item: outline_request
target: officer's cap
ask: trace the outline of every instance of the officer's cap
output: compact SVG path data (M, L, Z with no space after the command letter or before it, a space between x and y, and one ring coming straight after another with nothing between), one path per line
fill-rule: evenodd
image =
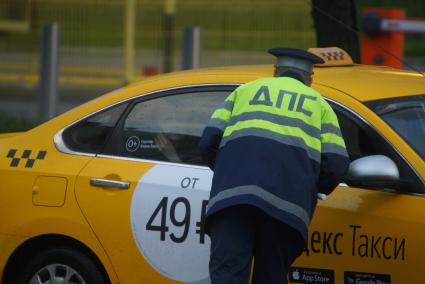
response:
M319 63L324 63L323 59L311 53L301 49L291 48L273 48L268 50L268 52L276 57L276 67L290 67L295 68L311 73L314 64Z

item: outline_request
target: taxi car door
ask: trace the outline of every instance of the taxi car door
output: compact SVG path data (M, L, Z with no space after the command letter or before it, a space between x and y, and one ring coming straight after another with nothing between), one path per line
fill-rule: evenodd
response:
M81 171L76 186L76 195L80 207L111 260L121 283L208 283L208 265L209 239L204 233L203 224L213 172L203 165L197 145L202 132L212 112L235 87L231 86L205 86L178 89L144 96L131 102L102 151Z
M400 173L400 180L385 180L353 181L340 185L325 201L319 201L310 229L308 244L303 254L293 265L289 274L290 283L422 283L417 269L425 262L425 247L423 241L425 237L424 226L425 205L424 184L420 177L399 151L394 148L389 141L365 120L349 109L331 101L332 108L336 111L351 160L372 155L385 155L394 161ZM384 134L386 129L380 129Z

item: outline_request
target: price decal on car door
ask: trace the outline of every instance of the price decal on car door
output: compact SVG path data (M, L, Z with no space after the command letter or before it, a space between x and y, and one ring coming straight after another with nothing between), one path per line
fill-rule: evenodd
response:
M192 216L190 201L184 197L178 197L171 201L169 206L168 197L163 197L146 224L146 230L155 231L160 232L159 237L161 241L166 241L167 232L172 242L179 243L184 242L187 238L190 226L191 226L191 214ZM202 200L202 206L199 220L196 224L196 234L199 234L199 242L203 244L205 241L205 233L204 226L206 210L208 202L207 200ZM166 220L171 220L171 224L176 228L182 227L183 231L180 236L170 231L170 227ZM183 216L180 218L177 217L177 211L179 206L183 206ZM155 224L156 220L159 224ZM166 217L169 213L169 218Z
M212 177L212 172L206 169L166 165L156 165L141 178L134 192L130 212L131 223L134 238L140 251L149 264L160 273L171 279L187 283L201 281L208 278L208 266L210 241L204 230L204 223Z

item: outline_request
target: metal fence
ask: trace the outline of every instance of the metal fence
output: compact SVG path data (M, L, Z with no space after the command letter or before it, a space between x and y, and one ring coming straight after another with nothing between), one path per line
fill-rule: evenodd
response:
M124 83L127 67L125 56L128 51L125 44L129 39L125 37L127 26L126 5L134 1L134 51L132 73L136 78L145 72L162 70L164 56L164 11L167 1L175 2L175 13L172 19L173 25L171 36L173 70L180 69L183 28L190 26L197 26L201 28L202 47L200 67L262 63L271 63L273 59L265 52L269 47L284 46L307 48L315 45L315 37L309 0L0 0L0 84L19 82L34 86L38 83L40 46L40 29L46 23L59 22L62 29L61 70L61 84L118 86ZM421 39L418 50L425 50L425 40ZM358 0L364 5L367 1ZM417 0L405 1L411 3Z
M125 25L126 18L125 11L128 0L0 0L0 82L22 82L35 85L38 81L41 26L47 23L59 22L62 28L61 83L120 85L124 81ZM172 34L173 69L181 69L181 40L184 27L197 26L201 28L202 42L201 67L212 66L271 62L272 58L265 52L268 48L281 45L305 48L312 46L315 41L309 1L241 0L232 1L218 0L213 1L201 0L176 0ZM143 74L144 70L161 70L164 53L164 9L166 1L150 0L135 0L134 72L136 77Z

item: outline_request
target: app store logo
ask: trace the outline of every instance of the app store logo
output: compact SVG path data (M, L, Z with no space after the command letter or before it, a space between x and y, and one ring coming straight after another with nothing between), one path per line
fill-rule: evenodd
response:
M299 270L294 270L292 273L292 277L294 280L298 280L300 279L300 275Z

